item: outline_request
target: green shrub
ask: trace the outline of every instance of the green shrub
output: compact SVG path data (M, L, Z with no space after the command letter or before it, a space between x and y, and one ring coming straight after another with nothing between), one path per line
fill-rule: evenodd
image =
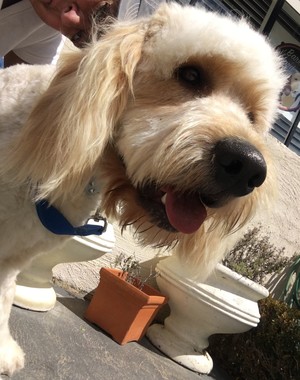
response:
M260 322L256 328L242 334L222 334L211 336L208 350L215 361L235 380L295 380L300 378L300 311L289 307L285 302L269 297L258 302L261 316ZM227 256L223 263L233 270L255 281L263 284L267 276L277 273L286 267L290 267L295 259L295 255L291 258L283 257L284 248L280 249L271 244L268 236L261 234L261 225L248 231Z
M208 350L215 361L235 380L294 380L299 379L300 369L300 310L290 308L285 303L269 297L259 302L261 317L261 321L258 326L245 333L239 334L233 334L215 335L210 338L210 345Z
M268 275L280 272L284 268L290 266L293 261L295 256L291 258L285 257L284 254L285 248L278 248L271 244L269 236L261 233L261 225L248 230L241 240L239 240L233 249L229 253L223 261L223 264L240 274L258 283L263 284Z

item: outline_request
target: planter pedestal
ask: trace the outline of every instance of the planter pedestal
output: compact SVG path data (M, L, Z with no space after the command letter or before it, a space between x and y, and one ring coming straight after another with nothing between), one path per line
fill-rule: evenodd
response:
M107 253L112 252L115 242L113 226L108 223L106 232L100 236L74 237L70 240L62 247L46 254L39 256L33 260L30 266L19 274L17 281L16 291L14 299L14 304L20 307L36 311L48 311L54 307L56 300L56 296L52 282L52 268L58 264L65 263L88 261L96 259Z
M205 350L201 350L202 343L197 342L197 345L193 345L186 337L181 338L177 332L172 331L172 326L168 325L166 320L167 325L153 324L147 331L147 336L149 339L157 348L179 364L196 372L207 374L213 369L213 361L209 354ZM204 347L207 347L207 344L203 344ZM171 325L174 323L171 319ZM199 331L197 335L199 338Z
M265 288L219 264L207 280L203 283L198 282L194 279L189 278L177 256L173 256L161 261L156 268L158 272L157 283L161 291L169 297L170 316L165 319L164 325L153 324L147 331L147 336L154 345L175 361L196 372L209 374L213 367L213 361L205 349L209 346L208 339L210 335L218 333L239 333L244 332L254 327L259 323L260 317L257 301L268 296L268 292Z

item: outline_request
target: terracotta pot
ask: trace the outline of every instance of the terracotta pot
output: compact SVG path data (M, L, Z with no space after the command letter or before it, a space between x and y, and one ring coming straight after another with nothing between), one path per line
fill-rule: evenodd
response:
M126 278L127 274L120 270L107 268L101 268L100 273L100 282L88 307L85 314L85 318L89 321L97 325L111 335L113 339L121 345L131 341L137 341L145 335L147 329L157 313L160 307L167 302L167 297L163 296L160 292L146 284L140 289L133 284L126 282Z

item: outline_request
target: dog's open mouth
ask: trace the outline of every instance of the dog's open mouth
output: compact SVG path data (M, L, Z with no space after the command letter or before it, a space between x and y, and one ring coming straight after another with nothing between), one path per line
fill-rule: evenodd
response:
M199 195L184 194L180 195L176 193L170 189L168 189L162 198L162 202L164 203L167 216L170 223L177 231L188 234L193 233L200 228L207 216L207 212L204 205L200 199Z
M139 192L141 205L146 209L151 216L152 222L161 228L174 232L179 232L189 234L196 232L200 227L206 218L207 214L206 208L200 198L198 193L193 194L189 193L178 193L172 189L172 187L165 186L158 190L153 186L144 186Z

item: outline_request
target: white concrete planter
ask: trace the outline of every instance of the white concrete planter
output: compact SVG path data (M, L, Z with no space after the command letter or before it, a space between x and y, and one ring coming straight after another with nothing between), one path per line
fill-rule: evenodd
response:
M169 297L169 303L171 311L170 316L166 318L164 325L154 324L147 330L147 336L153 344L168 356L180 364L194 371L208 374L213 369L213 361L205 350L208 346L208 339L210 335L218 333L239 333L247 331L259 323L260 317L257 301L268 296L268 292L266 288L234 272L219 263L216 269L203 284L188 277L184 272L182 264L175 255L161 261L156 268L159 274L157 281L160 291Z
M108 224L106 232L100 236L74 237L70 240L61 248L40 256L33 260L30 267L20 273L17 279L16 294L15 292L14 304L27 309L38 311L48 311L54 307L56 300L56 296L52 282L52 268L58 264L63 263L80 262L93 260L98 258L107 253L111 253L115 243L115 238L112 224Z

